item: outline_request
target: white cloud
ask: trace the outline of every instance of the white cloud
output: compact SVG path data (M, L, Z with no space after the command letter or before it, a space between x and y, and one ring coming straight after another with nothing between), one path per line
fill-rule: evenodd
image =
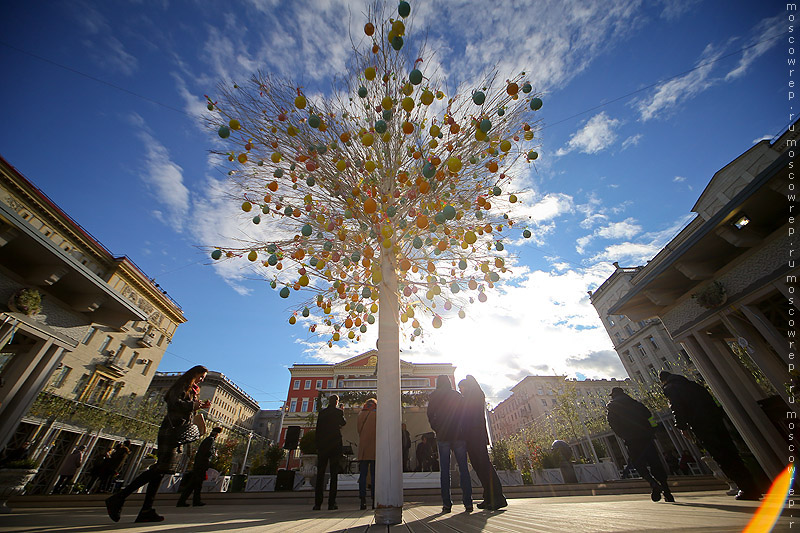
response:
M764 54L779 43L780 39L774 38L761 42L765 38L775 37L779 35L783 32L782 25L785 18L779 15L774 17L762 19L752 30L752 35L747 44L748 48L744 51L742 56L736 67L725 75L725 81L727 81L738 78L744 75L755 60Z
M682 229L696 216L692 213L679 217L674 223L662 230L646 233L641 236L641 242L624 242L611 244L591 258L595 261L616 261L621 264L642 265L651 259Z
M762 136L757 138L753 140L753 144L759 144L757 143L767 140L765 141L770 141L775 137L772 135L764 135Z
M713 68L713 62L722 56L722 49L717 50L713 45L709 44L705 49L697 63L695 69L688 73L665 82L656 87L652 95L636 101L635 104L640 114L640 120L645 121L658 117L664 112L669 112L681 107L685 101L696 96L710 87L718 80L711 79L711 72Z
M635 146L639 144L639 142L643 136L642 134L637 134L627 138L622 144L622 150L624 150L631 146Z
M138 59L126 50L122 42L118 39L106 18L94 7L88 3L80 2L80 9L75 9L74 13L79 14L76 18L78 23L90 37L83 40L83 44L89 51L89 57L102 67L116 70L127 76L133 75L138 68Z
M610 224L597 230L596 234L600 237L608 239L628 239L633 237L639 233L642 229L640 225L636 224L634 218L629 218L620 222Z
M685 182L687 178L682 176L675 176L672 181L678 183Z
M577 372L592 377L625 377L621 364L615 365L609 355L613 354L611 342L588 298L587 291L600 285L615 269L608 263L600 263L585 269L565 270L563 266L552 271L522 271L513 284L507 283L487 292L488 300L484 303L475 303L466 307L467 317L462 320L455 316L446 317L443 327L437 330L428 327L431 317L417 315L425 330L425 336L413 342L401 339L402 359L414 362L438 362L455 364L458 380L467 374L473 374L484 387L489 401L494 404L507 395L510 387L529 374L548 374L555 372L575 376ZM324 361L338 361L376 346L374 337L367 336L361 343L335 345L332 350L316 338L301 342L307 349L306 354Z
M614 130L621 122L617 119L611 119L605 112L601 112L588 120L584 126L571 137L566 146L560 149L556 152L556 156L562 156L574 150L577 150L583 153L592 154L599 152L609 147L616 139L616 134Z
M165 211L156 210L153 214L179 232L183 230L184 220L190 207L189 192L183 181L183 169L171 159L167 148L155 139L139 115L132 115L129 121L140 129L137 134L143 143L145 149L142 179L151 189L152 195Z

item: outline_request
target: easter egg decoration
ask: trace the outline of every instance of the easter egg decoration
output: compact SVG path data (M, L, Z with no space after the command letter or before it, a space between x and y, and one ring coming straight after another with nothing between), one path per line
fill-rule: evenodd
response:
M312 231L312 226L309 224L305 224L301 229L301 234L306 237L307 237L311 236L313 229Z
M492 126L492 125L491 121L487 118L483 118L480 122L479 124L479 128L482 132L487 133L491 130Z
M214 249L211 254L211 258L215 260L219 260L220 259L222 255L222 251L219 249Z
M250 251L248 255L248 260L252 262L256 260L258 257L258 255L256 251Z
M399 36L394 36L391 41L391 45L394 50L398 51L402 49L404 42L403 38L402 37L398 35Z
M377 204L375 200L371 198L367 198L364 203L364 212L368 214L375 213L377 209Z
M237 119L232 119L229 121L229 125L230 129L235 130L239 130L241 126L240 123Z
M410 113L414 108L415 104L413 98L409 97L405 97L401 102L401 106L405 111Z
M484 93L481 91L476 91L472 94L472 98L473 102L477 105L482 105L484 102L486 97Z
M387 123L383 120L379 120L375 122L374 128L377 133L382 133L386 132L387 128Z
M453 173L458 173L462 169L463 165L462 160L457 157L450 157L447 162L448 169Z
M528 238L530 238L532 234L530 230L529 229L525 229L522 233L523 237L527 239Z
M535 111L540 109L542 107L543 103L541 99L537 97L534 98L530 100L530 108Z
M381 101L381 106L383 110L390 110L393 106L393 99L389 96L385 96Z
M288 287L284 287L280 290L279 294L281 298L288 298L290 294L290 290Z
M535 151L532 150L528 152L527 156L529 160L536 160L538 157L538 153Z
M242 203L241 208L244 212L248 212L251 211L252 208L252 204L248 201L246 201Z
M316 115L312 114L308 119L308 123L311 128L319 128L319 127L321 123L321 119Z
M370 66L365 69L364 74L365 78L370 81L374 80L376 76L376 70L374 67Z
M498 108L497 113L497 115L501 117L505 115L505 109L501 107L502 108Z
M374 33L375 29L374 25L370 22L367 22L364 28L364 31L367 36L372 36Z
M398 13L401 17L405 18L409 16L411 8L409 3L405 1L401 1L398 6Z
M260 216L257 215L253 217L252 222L257 225L260 224L261 220Z
M421 102L426 105L430 105L433 101L434 97L433 93L428 90L424 90L420 98Z
M414 85L418 85L422 82L423 76L421 71L417 69L413 69L409 75L409 81Z
M531 84L527 82L523 84L522 88L522 92L526 94L530 93L532 89L532 86L530 85Z
M228 126L222 125L218 130L218 136L224 139L229 137L230 135L230 130Z
M362 86L358 88L358 95L360 98L364 98L368 95L366 87Z
M427 162L423 167L422 173L425 178L429 179L433 177L436 173L436 166L429 162Z
M443 208L442 213L443 215L446 220L453 220L456 216L456 210L454 206L450 205L447 205Z
M299 93L299 89L298 91L298 96L295 98L294 103L295 107L299 109L303 109L306 107L307 103L305 96Z
M436 315L435 315L432 322L432 326L437 329L442 327L442 320L440 316Z

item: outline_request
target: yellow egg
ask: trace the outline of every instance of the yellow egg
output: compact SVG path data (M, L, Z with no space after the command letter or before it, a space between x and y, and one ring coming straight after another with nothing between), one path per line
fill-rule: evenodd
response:
M372 134L368 133L361 137L362 144L367 147L371 146L374 142L374 138Z
M376 71L374 67L367 67L364 72L366 80L374 80L376 76Z
M258 257L257 252L253 251L250 251L248 255L248 260L252 262L252 261L256 261L257 257Z
M365 162L365 168L368 172L372 172L375 170L376 166L375 162L371 160L369 160Z
M275 152L271 154L271 161L276 164L280 162L282 158L282 154L279 152Z
M448 169L453 173L457 173L461 170L463 165L461 160L456 157L452 157L447 160Z
M475 233L472 231L468 231L465 233L464 240L469 244L473 244L477 241L477 237Z
M381 105L383 109L388 110L392 108L393 104L392 98L388 96L386 96L381 100Z
M346 167L347 166L345 161L344 160L340 160L336 162L336 166L337 170L342 171L344 171Z
M401 103L402 108L406 111L411 112L414 108L415 104L413 98L409 97L404 97Z
M503 140L500 144L500 149L504 152L508 152L511 148L511 142L507 140Z
M307 286L308 286L310 280L309 279L307 275L302 275L299 279L299 284L304 287Z
M427 90L426 90L421 94L421 99L422 103L426 105L430 105L433 101L434 97L433 93Z

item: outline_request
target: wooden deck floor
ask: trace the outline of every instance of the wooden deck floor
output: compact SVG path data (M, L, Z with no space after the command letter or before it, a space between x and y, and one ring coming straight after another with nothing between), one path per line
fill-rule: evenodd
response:
M166 521L156 524L134 524L136 501L124 508L122 521L114 525L100 508L42 509L30 508L0 516L0 532L70 533L124 530L131 533L148 532L196 532L367 533L496 532L501 533L535 531L576 533L587 532L645 532L649 533L680 531L725 533L742 531L758 506L758 502L739 502L719 491L676 494L676 504L650 502L648 494L527 498L509 499L509 508L496 512L476 511L468 514L456 503L451 514L442 514L440 505L428 502L407 504L403 513L403 523L391 527L374 525L372 512L342 507L336 511L312 511L305 505L227 505L211 504L201 508L178 509L166 506L158 507L159 512L167 517ZM790 531L791 510L785 510L774 531ZM800 520L795 520L794 529L800 530Z

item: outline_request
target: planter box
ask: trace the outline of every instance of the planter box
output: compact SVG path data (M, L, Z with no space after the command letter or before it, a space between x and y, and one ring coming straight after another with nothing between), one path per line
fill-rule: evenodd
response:
M560 484L564 484L564 478L560 468L551 468L549 469L535 470L531 472L534 485Z
M522 474L520 470L515 470L511 471L505 470L496 471L501 482L502 486L520 486L524 485Z
M217 493L228 492L231 476L219 476L214 479L210 479L203 482L202 492L212 492Z
M248 475L247 482L245 488L245 492L261 492L274 491L277 478L277 475Z
M579 483L601 483L604 481L602 472L598 465L594 464L575 464L574 468L577 479Z
M18 495L24 492L25 486L34 478L39 469L0 469L0 513L8 513L13 512L11 508L7 506L7 501L10 497Z

